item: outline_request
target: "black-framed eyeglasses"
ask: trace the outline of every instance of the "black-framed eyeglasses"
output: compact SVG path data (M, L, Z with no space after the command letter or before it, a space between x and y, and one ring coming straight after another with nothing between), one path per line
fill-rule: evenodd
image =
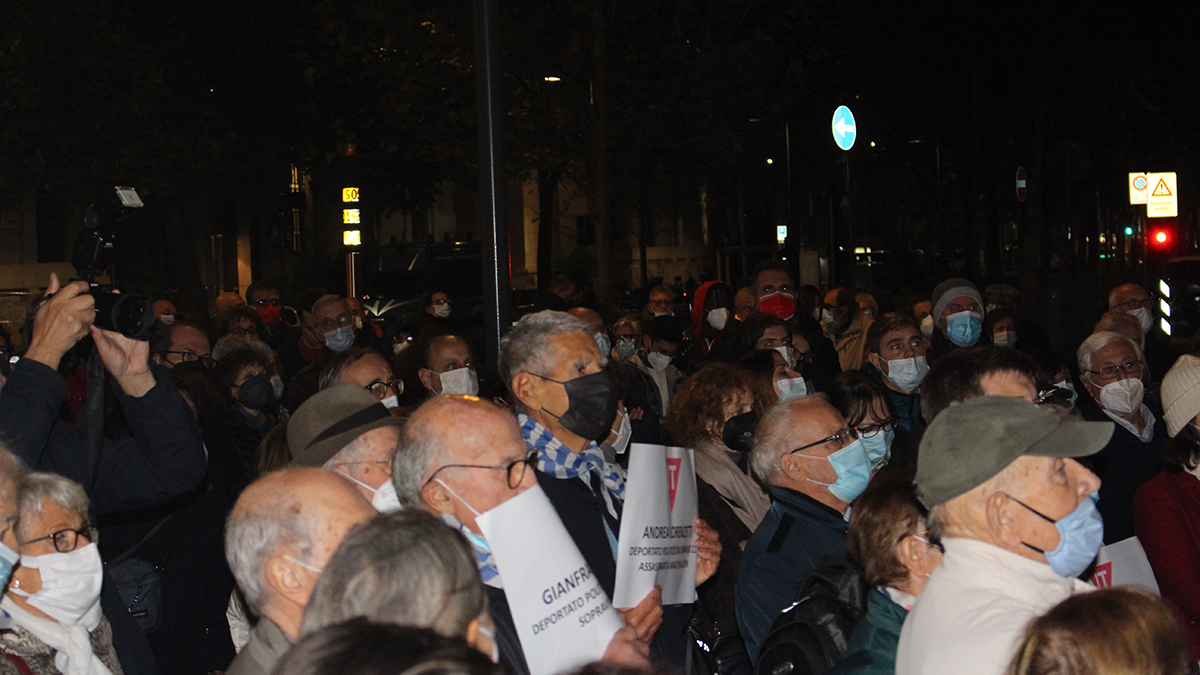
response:
M67 553L75 550L80 536L90 543L95 543L98 539L97 530L89 525L77 529L63 529L42 537L18 543L23 546L49 539L52 540L56 551L62 553Z
M370 392L376 399L381 400L387 397L389 388L395 394L399 393L397 386L400 378L394 378L387 381L377 381L363 387Z
M839 430L832 435L828 437L792 450L790 455L822 444L833 442L840 444L851 442L859 437L858 430L852 427L848 427Z
M507 478L507 484L510 489L516 489L521 484L527 468L535 464L538 454L536 450L531 450L523 457L507 464L491 466L487 465L457 464L451 464L440 467L426 480L425 485L432 481L441 470L452 468L461 468L505 470Z
M1101 376L1102 379L1107 380L1114 379L1117 375L1118 371L1128 375L1140 375L1142 368L1142 362L1135 360L1128 360L1118 366L1116 365L1109 365L1102 367L1099 371L1093 370L1085 370L1085 372Z
M207 366L211 367L215 362L210 354L200 355L191 350L175 351L168 350L162 353L178 355L181 362L190 362L201 361Z
M1111 309L1124 311L1124 309L1130 309L1128 310L1151 307L1154 299L1148 297L1144 299L1136 298L1128 300L1125 302L1114 305Z
M885 432L894 431L898 422L897 418L891 418L880 424L872 425L856 426L855 428L858 433L859 437L866 438L872 438L881 432Z
M338 328L348 326L353 323L353 316L347 313L339 315L336 317L327 317L319 322L317 325L323 332L330 332Z

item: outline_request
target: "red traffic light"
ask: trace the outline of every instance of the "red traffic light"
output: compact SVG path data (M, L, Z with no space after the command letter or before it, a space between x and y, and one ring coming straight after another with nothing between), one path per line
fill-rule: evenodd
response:
M1154 234L1154 238L1157 243L1161 244L1165 244L1169 240L1169 236L1165 230L1159 230Z
M1151 230L1150 235L1150 244L1156 248L1167 248L1171 246L1173 238L1172 233L1168 228L1158 227Z

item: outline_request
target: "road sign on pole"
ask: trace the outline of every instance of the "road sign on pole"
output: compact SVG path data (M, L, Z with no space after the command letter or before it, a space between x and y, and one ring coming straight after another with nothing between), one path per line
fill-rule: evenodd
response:
M1149 190L1148 189L1149 185L1146 173L1129 173L1129 192L1131 205L1144 204L1148 203Z
M1178 195L1176 173L1170 172L1147 174L1149 195L1147 206L1147 217L1151 218L1160 217L1178 217Z
M1023 203L1027 195L1027 180L1026 173L1023 166L1019 166L1016 175L1016 192L1018 200Z
M839 148L845 151L849 151L854 144L856 137L856 123L853 115L849 108L843 105L838 107L835 111L831 125L834 139Z

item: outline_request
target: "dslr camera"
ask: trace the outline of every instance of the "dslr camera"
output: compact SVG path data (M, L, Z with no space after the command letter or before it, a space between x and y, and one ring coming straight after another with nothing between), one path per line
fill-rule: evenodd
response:
M117 186L115 192L98 201L90 207L84 218L84 227L77 237L73 261L77 276L75 280L86 280L91 287L90 294L94 297L96 315L94 324L99 328L120 333L129 338L144 341L149 339L155 316L152 300L146 296L131 294L120 294L102 290L95 281L110 265L115 252L117 233L121 226L138 214L144 204L133 187Z

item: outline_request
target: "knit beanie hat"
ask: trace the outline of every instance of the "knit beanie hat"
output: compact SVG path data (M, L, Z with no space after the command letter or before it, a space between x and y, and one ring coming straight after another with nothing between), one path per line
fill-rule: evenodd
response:
M1160 390L1169 437L1175 437L1200 411L1200 359L1190 355L1185 355L1179 358L1163 379Z
M959 297L970 297L976 301L980 307L982 313L984 302L976 286L966 279L958 278L953 278L943 281L934 288L931 299L933 306L932 316L935 322L941 319L942 313L948 304Z

